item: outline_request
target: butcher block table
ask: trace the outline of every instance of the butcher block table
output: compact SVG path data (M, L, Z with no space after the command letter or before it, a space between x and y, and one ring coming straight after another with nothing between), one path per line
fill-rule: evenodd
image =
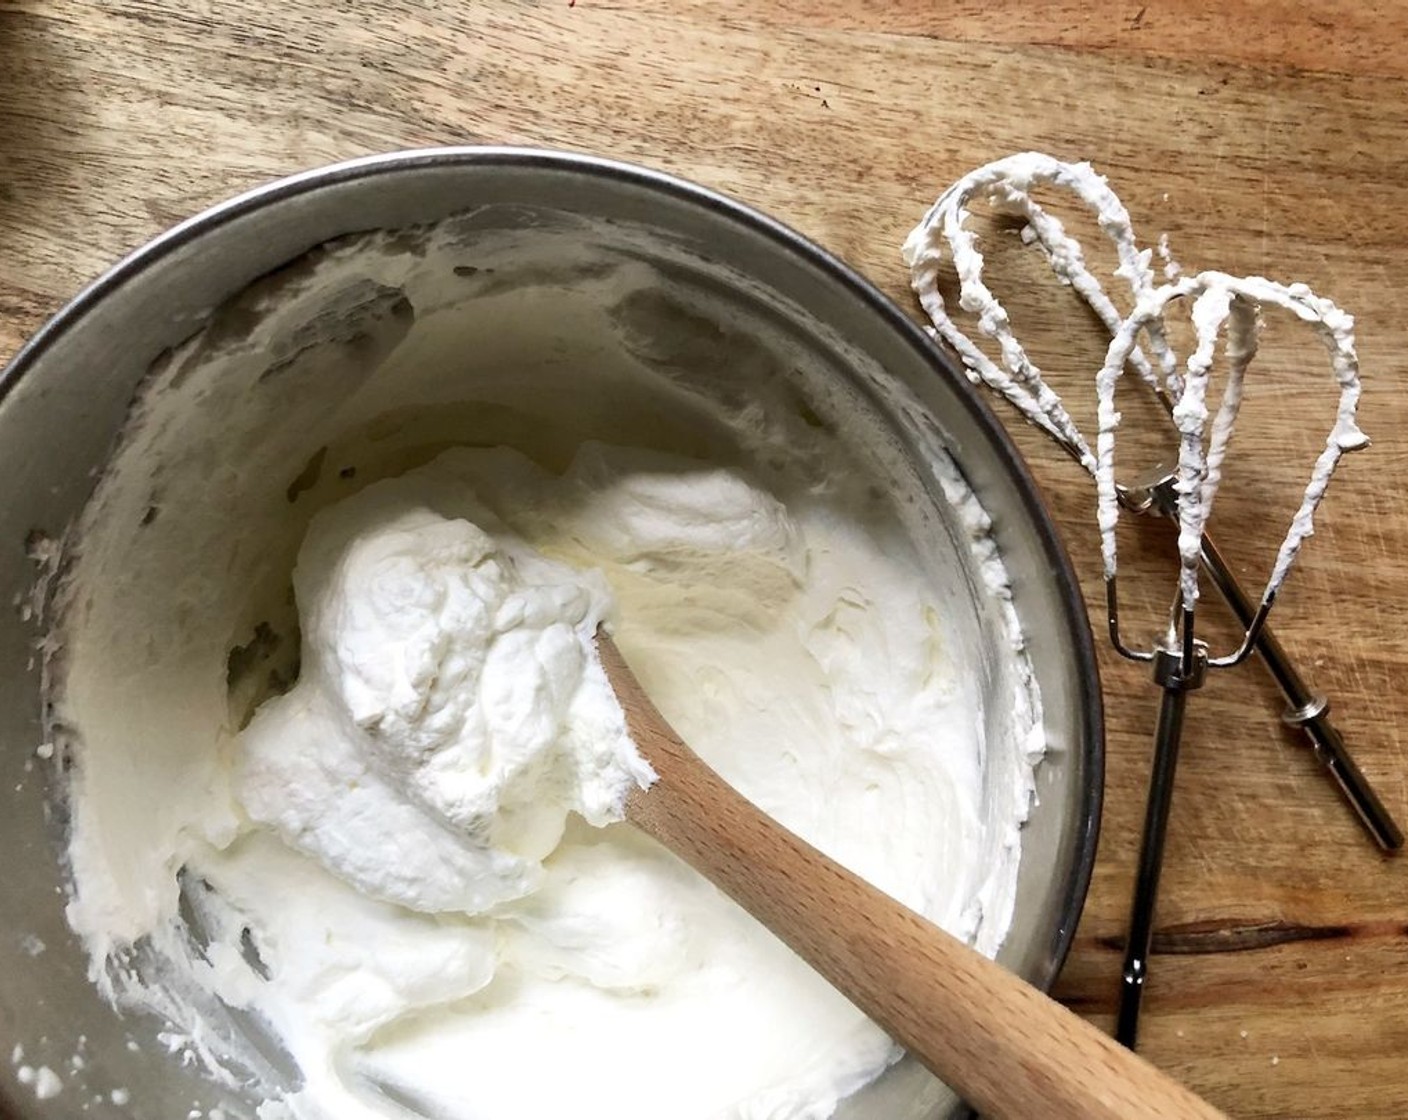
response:
M1408 819L1408 380L1404 277L1408 219L1408 15L1360 3L1073 0L1021 6L903 0L832 5L811 0L499 0L495 2L8 2L0 2L0 357L7 358L88 279L171 224L230 195L299 169L389 149L468 143L541 145L593 152L675 172L758 206L840 254L916 315L897 247L943 186L974 166L1026 148L1093 162L1123 197L1146 245L1165 233L1181 265L1306 282L1356 315L1371 450L1348 457L1273 618L1281 638L1315 686L1332 697L1337 723L1391 811ZM1364 838L1300 739L1278 723L1279 698L1262 664L1213 675L1190 703L1143 1020L1142 1053L1236 1117L1408 1117L1408 858L1381 857ZM1237 570L1258 588L1332 417L1334 393L1323 351L1282 317L1268 313L1265 360L1253 368L1247 408L1214 525ZM1102 1026L1112 1021L1159 695L1144 670L1100 644L1109 731L1104 827L1093 887L1058 996ZM1105 343L1094 321L1014 234L975 207L975 221L1021 338L1082 416ZM1065 537L1092 607L1103 602L1091 483L1058 450L1015 422L1011 425ZM1126 534L1133 627L1148 626L1171 588L1165 527L1146 522Z

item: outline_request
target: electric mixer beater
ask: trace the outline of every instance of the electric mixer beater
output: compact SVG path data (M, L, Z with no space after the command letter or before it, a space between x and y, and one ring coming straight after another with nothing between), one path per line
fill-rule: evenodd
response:
M1385 852L1402 848L1402 833L1353 760L1328 718L1329 703L1311 691L1265 622L1278 592L1312 526L1314 513L1343 454L1369 443L1355 422L1360 389L1352 317L1305 287L1211 271L1179 279L1170 260L1167 284L1156 285L1150 249L1139 249L1125 206L1088 164L1068 164L1038 153L1023 153L980 167L947 189L904 243L912 285L938 336L954 349L970 379L1002 396L1095 478L1110 640L1121 656L1148 664L1163 693L1123 971L1116 1037L1134 1047L1151 943L1154 911L1187 695L1201 686L1208 670L1235 667L1255 650L1269 666L1288 703L1283 720L1306 731L1318 759L1374 842ZM1335 420L1260 598L1254 602L1243 590L1206 530L1243 396L1246 373L1257 352L1263 306L1279 306L1312 328L1328 352L1340 396ZM1089 306L1112 338L1096 379L1098 437L1094 451L1016 338L1007 311L984 283L976 235L964 226L973 197L986 197L997 211L1023 220L1022 239L1041 248L1056 275ZM1122 510L1163 515L1178 523L1179 588L1164 634L1147 649L1127 643L1120 628L1116 529ZM1116 386L1130 368L1171 417L1179 442L1177 465L1157 467L1126 487L1115 480ZM1081 246L1030 194L1040 184L1066 188L1091 209L1120 259L1115 273L1130 285L1134 309L1123 317L1085 261ZM1244 628L1236 649L1214 658L1196 632L1200 568L1206 570ZM960 305L998 349L1000 365L953 323L937 285L946 256L958 275ZM1169 342L1164 316L1170 304L1189 299L1196 342L1182 370ZM1226 328L1227 374L1216 415L1209 413L1207 394L1218 338Z

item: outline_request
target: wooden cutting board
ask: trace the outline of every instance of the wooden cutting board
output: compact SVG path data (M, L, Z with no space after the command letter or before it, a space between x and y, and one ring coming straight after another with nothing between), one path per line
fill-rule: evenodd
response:
M81 285L121 254L198 209L277 175L368 152L440 143L507 142L582 149L669 169L749 201L821 241L910 307L897 245L942 187L973 166L1026 147L1093 161L1123 195L1147 244L1166 232L1182 265L1303 280L1355 313L1366 381L1364 423L1376 446L1348 461L1275 618L1284 642L1333 701L1341 728L1390 807L1408 819L1408 562L1408 509L1396 470L1408 467L1401 256L1408 241L1408 16L1358 3L1122 3L1106 0L1007 6L917 0L831 5L795 0L562 0L419 4L404 0L73 4L0 1L0 357L6 358ZM1261 666L1214 676L1191 704L1146 1006L1143 1052L1232 1114L1245 1117L1408 1117L1408 864L1371 851L1300 743L1277 725L1277 696ZM1216 527L1248 579L1263 573L1330 417L1333 395L1323 361L1306 339L1273 316ZM1142 670L1105 652L1102 667L1111 723L1104 837L1088 906L1059 995L1102 1024L1110 1022L1158 697ZM1056 383L1076 397L1104 346L1091 321L1004 229L983 227L1018 330ZM1100 593L1090 485L1033 432L1017 432L1095 603ZM1132 595L1163 600L1165 534L1145 525L1127 541Z

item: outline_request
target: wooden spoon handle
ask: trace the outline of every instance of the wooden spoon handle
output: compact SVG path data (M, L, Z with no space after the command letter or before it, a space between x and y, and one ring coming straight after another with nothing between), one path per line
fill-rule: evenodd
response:
M612 642L602 637L601 656L636 743L659 774L659 782L628 799L627 817L712 881L770 929L918 1059L991 1119L1034 1120L1214 1120L1223 1114L1047 996L832 861L757 809L711 769L676 735L641 689Z

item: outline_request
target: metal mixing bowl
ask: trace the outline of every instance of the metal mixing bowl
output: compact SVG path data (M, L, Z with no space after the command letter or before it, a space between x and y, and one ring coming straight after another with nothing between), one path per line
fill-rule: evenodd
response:
M1082 599L1065 553L1019 456L976 393L937 348L883 295L840 262L782 225L723 197L672 178L599 159L529 150L470 148L401 153L347 163L284 180L224 204L180 226L121 263L71 303L0 375L0 605L29 605L37 568L29 554L37 541L61 538L93 490L139 385L157 359L186 338L224 301L321 244L354 232L430 223L470 209L520 225L575 214L649 230L701 285L727 286L729 276L747 275L756 294L735 313L764 317L802 341L810 360L843 378L881 369L924 405L922 425L867 388L903 452L919 461L929 440L946 446L992 520L1042 695L1049 751L1037 774L1038 801L1024 831L1015 920L998 959L1033 983L1049 987L1064 960L1083 902L1094 857L1103 779L1102 716L1093 649ZM40 618L15 621L0 628L0 848L8 856L0 878L0 1116L33 1118L85 1115L171 1117L230 1100L154 1043L159 1023L121 1018L101 1001L86 977L87 960L64 922L62 766L34 758L44 727L36 643L43 632ZM843 1108L842 1117L930 1120L957 1114L957 1101L923 1071L906 1061ZM64 1076L60 1096L41 1102L8 1059L19 1042L28 1064L49 1066ZM119 1085L131 1091L131 1104L115 1105L107 1093Z

